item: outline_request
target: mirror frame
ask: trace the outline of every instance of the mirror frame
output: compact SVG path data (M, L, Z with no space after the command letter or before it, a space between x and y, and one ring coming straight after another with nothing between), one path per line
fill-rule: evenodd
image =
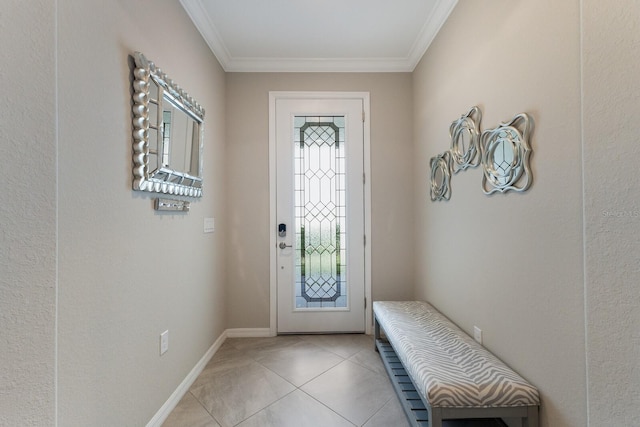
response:
M135 65L133 72L133 107L133 190L193 197L201 197L203 181L202 174L204 130L204 109L199 104L150 61L140 52L134 52L133 57ZM150 156L157 155L164 152L162 126L157 125L162 122L163 105L165 101L165 94L181 110L198 123L198 148L199 152L197 170L197 177L186 171L172 169L170 157L169 164L165 164L158 158L157 168L152 171L149 162ZM157 104L157 118L150 122L150 111L149 104ZM149 136L150 132L157 132L156 136L157 146L156 150L150 147ZM157 99L153 99L150 94L151 85L157 85Z
M477 167L480 163L479 145L480 133L480 123L482 118L482 114L479 107L475 106L470 109L468 113L452 123L449 130L451 145L450 149L454 167L454 174L472 167ZM464 147L464 142L460 140L464 138L465 131L469 134L469 139L467 147Z
M480 139L481 159L483 173L482 184L483 192L488 195L497 192L504 193L508 191L524 192L530 187L533 179L530 167L530 157L532 153L530 142L531 134L533 130L533 119L526 113L522 113L515 116L510 122L502 123L497 127L483 132ZM510 164L498 171L494 166L494 152L503 144L507 144L513 152L513 158Z
M430 195L432 201L446 201L450 200L451 194L451 154L449 150L443 153L432 157L430 161L431 170L430 181ZM438 173L441 173L441 179L438 178Z

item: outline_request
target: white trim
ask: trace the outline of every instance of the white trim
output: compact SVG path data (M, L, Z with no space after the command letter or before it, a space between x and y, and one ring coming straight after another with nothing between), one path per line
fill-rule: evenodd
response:
M216 27L210 19L208 12L200 0L179 0L182 6L200 33L212 52L226 71L228 71L225 65L231 62L232 58Z
M372 237L371 214L372 210L371 199L371 183L372 179L371 168L370 124L371 118L369 93L366 93L363 104L365 118L364 125L364 163L363 167L365 176L364 195L364 215L366 243L365 246L365 299L367 303L365 310L365 333L371 336L373 323L372 300L371 274L372 258Z
M213 356L218 350L227 338L227 331L224 331L212 345L171 395L154 416L147 424L146 427L160 427L166 420L170 414L175 408L197 378L204 369L207 364Z
M364 125L364 163L363 167L366 178L364 188L364 213L366 241L365 250L365 296L367 303L365 314L365 333L371 335L372 328L371 255L371 172L370 121L370 92L321 92L269 91L269 190L270 196L269 223L272 228L270 234L270 254L269 258L270 266L270 332L271 336L277 335L277 305L276 242L276 235L275 231L276 221L276 143L275 116L275 105L277 99L362 99L365 118Z
M412 72L418 64L442 27L457 4L458 0L439 0L436 3L429 17L425 23L413 45L409 54L408 63L408 71Z
M277 240L275 230L277 220L276 209L276 182L277 178L276 173L276 123L275 106L278 92L269 92L269 190L269 225L271 228L269 234L269 267L270 293L270 332L272 336L277 335L277 272L274 266L277 264L277 257L275 249Z
M432 12L418 35L406 57L383 58L379 57L359 58L298 58L232 57L224 41L210 18L202 0L179 0L182 6L223 68L227 72L412 72L430 45L456 5L458 0L437 0Z
M226 329L226 338L245 338L264 337L268 337L275 336L271 334L270 328L236 328L232 329Z
M415 66L411 57L403 58L292 58L260 58L238 57L229 59L222 67L228 72L411 72Z
M238 328L236 329L228 329L223 332L207 351L158 411L151 420L147 423L146 427L159 427L163 424L198 377L211 359L220 348L227 338L240 338L267 337L271 336L269 328Z

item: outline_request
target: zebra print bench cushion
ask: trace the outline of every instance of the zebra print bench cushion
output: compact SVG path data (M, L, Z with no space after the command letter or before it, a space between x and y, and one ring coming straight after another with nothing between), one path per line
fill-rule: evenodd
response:
M538 390L472 339L429 304L421 301L395 302L382 302L376 301L372 307L379 323L413 381L417 391L423 395L432 407L505 407L539 405Z

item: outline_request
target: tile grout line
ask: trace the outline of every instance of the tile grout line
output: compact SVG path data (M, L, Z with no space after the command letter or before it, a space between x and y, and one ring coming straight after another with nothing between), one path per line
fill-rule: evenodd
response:
M378 372L372 363L367 364L371 359L367 352L370 339L355 342L345 341L341 338L331 342L331 337L325 340L309 338L305 340L305 336L298 336L297 339L280 341L276 339L247 341L243 338L228 339L221 349L227 344L229 350L238 352L249 361L279 378L293 388L272 402L261 408L254 410L250 415L242 414L243 420L234 421L234 426L240 425L263 411L267 410L299 390L305 396L352 426L364 426L380 413L393 397L393 394L378 408L373 411L365 420L356 424L304 390L305 386L346 362L365 370L376 377L389 381L389 377ZM286 352L289 347L298 345L302 343L308 345L313 349L317 349L334 355L339 361L333 365L325 368L320 372L307 379L303 377L304 383L297 385L268 366L268 357L271 353L273 362L280 359L278 352ZM212 420L221 426L227 425L218 421L214 414L207 409L204 402L199 399L190 388L188 392L191 396ZM223 359L211 366L224 366L227 360ZM350 353L353 348L358 348L355 352ZM340 353L332 350L337 349Z
M311 382L327 372L345 362L349 362L369 371L375 375L383 377L388 380L387 376L383 375L371 368L355 360L352 360L355 356L363 352L367 351L367 348L363 348L346 357L333 351L329 348L307 339L301 337L299 342L305 342L315 346L322 350L327 351L342 359L339 363L323 371L299 386L292 383L277 372L274 371L252 356L250 356L256 363L278 376L288 383L292 385L295 389L263 408L252 414L237 424L236 426L247 420L262 411L270 407L291 394L298 390L349 423L357 427L363 426L378 414L389 402L395 395L391 396L359 426L342 415L329 406L308 393L301 388L305 385Z
M249 416L237 424L236 426L244 422L255 415L264 410L267 409L296 391L300 391L313 400L349 423L357 427L357 426L330 407L303 390L302 387L339 365L349 360L345 357L332 351L324 346L319 345L311 340L306 340L301 337L299 343L304 342L321 350L327 351L341 359L341 361L312 377L299 386L292 383L277 372L274 371L255 358L254 356L249 356L258 364L271 372L272 372L294 387L294 390L281 397L255 413Z

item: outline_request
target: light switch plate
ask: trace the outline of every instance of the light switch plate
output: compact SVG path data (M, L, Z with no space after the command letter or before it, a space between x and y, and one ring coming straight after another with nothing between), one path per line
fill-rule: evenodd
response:
M214 232L215 228L215 222L214 218L204 218L204 233L210 233Z

